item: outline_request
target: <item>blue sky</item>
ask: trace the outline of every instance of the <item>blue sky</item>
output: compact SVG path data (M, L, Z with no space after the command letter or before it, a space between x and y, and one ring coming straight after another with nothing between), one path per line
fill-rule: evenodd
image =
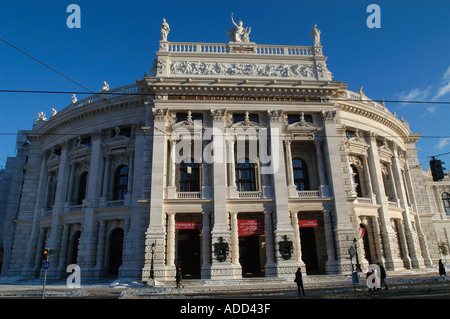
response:
M0 37L37 58L93 91L99 91L104 80L113 88L133 83L149 70L158 48L159 28L164 17L170 25L169 41L227 43L226 31L231 28L230 13L234 12L235 21L243 20L245 26L252 26L250 40L259 44L313 45L309 35L313 25L317 24L322 33L321 37L324 53L328 57L327 64L335 80L349 84L349 89L355 91L362 85L366 95L376 100L417 100L435 102L445 102L450 100L450 0L418 1L343 0L339 1L267 0L190 1L172 0L161 1L45 0L14 1L0 0ZM6 157L15 155L15 133L21 129L31 129L35 114L42 111L50 116L52 106L58 111L70 104L71 94L46 94L0 93L0 166L4 166ZM450 152L450 104L430 104L387 103L387 108L409 121L412 132L423 133L423 138L418 142L419 160L427 165L427 156ZM78 91L83 89L0 41L0 90L23 90ZM368 4L379 4L381 11L381 29L369 29L366 24ZM81 7L81 29L69 29L66 24L68 5L74 3ZM441 158L450 163L450 155Z

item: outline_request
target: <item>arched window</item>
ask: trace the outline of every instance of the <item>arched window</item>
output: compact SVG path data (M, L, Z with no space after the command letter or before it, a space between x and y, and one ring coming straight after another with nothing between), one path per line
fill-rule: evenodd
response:
M443 192L442 194L442 198L444 209L446 213L447 216L450 216L450 194L446 192Z
M250 163L248 159L246 159L242 162L236 162L236 185L238 191L256 191L256 180L255 167L254 163Z
M122 165L116 170L114 182L113 196L113 200L122 200L124 199L126 194L127 194L128 182L128 166L124 165Z
M360 178L359 173L357 169L354 165L350 165L350 166L352 170L352 179L354 190L357 194L357 197L362 197L362 192L360 182Z
M87 177L88 173L87 172L83 172L80 177L79 180L78 185L77 204L77 205L81 205L83 200L83 198L84 200L86 195Z
M292 162L293 163L292 168L293 166L294 183L296 186L298 191L309 190L310 190L309 180L307 167L306 163L302 160L297 158L294 158Z
M179 179L178 192L196 192L200 191L200 168L199 163L196 163L191 160L189 163L181 162L179 166Z

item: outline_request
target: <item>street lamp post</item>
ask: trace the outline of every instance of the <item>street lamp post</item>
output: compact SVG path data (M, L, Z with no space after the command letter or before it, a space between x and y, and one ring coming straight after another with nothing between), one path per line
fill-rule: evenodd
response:
M358 272L362 272L361 267L359 263L358 250L356 237L355 239L354 237L353 242L355 248L356 262L356 271Z
M155 243L152 243L151 246L151 262L150 277L153 281L154 279L154 257L155 247Z

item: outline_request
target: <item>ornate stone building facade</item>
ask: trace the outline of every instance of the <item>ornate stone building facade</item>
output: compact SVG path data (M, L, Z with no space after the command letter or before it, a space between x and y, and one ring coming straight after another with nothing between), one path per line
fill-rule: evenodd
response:
M28 141L19 148L26 152L26 163L17 170L24 173L17 206L10 205L6 214L15 218L3 226L15 229L1 275L33 277L40 274L43 248L54 248L49 277L63 277L69 264L78 263L84 278L98 278L110 275L167 281L174 280L176 266L181 266L186 278L237 279L244 277L292 277L297 267L303 266L308 274L350 273L349 247L356 243L362 267L381 261L390 271L435 265L439 257L438 242L449 244L450 213L448 204L449 182L434 183L418 164L415 144L421 136L411 132L405 120L396 118L384 105L371 100L361 90L357 93L346 90L347 84L332 79L320 42L320 31L313 27L314 46L259 45L249 41L249 29L237 24L228 34L232 40L226 44L198 43L175 43L167 41L169 26L164 20L159 48L150 74L128 86L110 90L106 83L100 93L72 103L48 119L41 113L30 130L21 132Z

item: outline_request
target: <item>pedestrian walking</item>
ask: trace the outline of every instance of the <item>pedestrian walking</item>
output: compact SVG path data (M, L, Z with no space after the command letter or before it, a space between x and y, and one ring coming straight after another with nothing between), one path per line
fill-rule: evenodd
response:
M302 275L301 268L299 267L296 272L295 275L295 279L294 281L296 282L298 290L298 296L300 296L300 294L301 290L304 297L305 295L305 293L303 285Z
M446 271L443 263L441 259L440 259L438 263L439 273L440 276L446 276Z
M176 282L177 288L179 288L181 284L182 288L184 288L184 286L182 282L181 283L182 278L182 274L181 267L177 267L176 274Z
M385 287L384 290L388 290L388 288L386 284L385 280L387 276L385 268L379 263L377 263L380 269L380 276L381 282L380 287L383 286Z

